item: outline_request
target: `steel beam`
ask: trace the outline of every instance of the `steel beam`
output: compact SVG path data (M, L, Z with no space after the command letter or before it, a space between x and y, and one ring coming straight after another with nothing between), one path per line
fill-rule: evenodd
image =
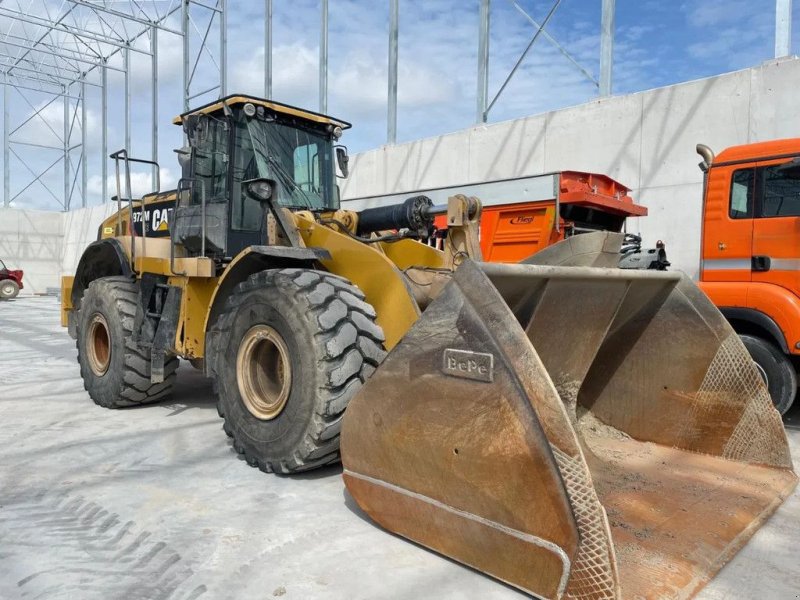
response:
M387 110L387 144L396 144L397 125L398 63L399 12L399 0L390 0L390 22L388 42L388 87Z
M182 4L182 13L181 17L182 29L183 57L183 112L188 112L189 108L190 63L189 59L190 51L189 9L189 0L181 0Z
M219 5L220 9L219 16L220 38L220 96L223 97L227 95L227 21L226 0L219 0Z
M158 85L158 29L152 26L151 33L151 50L152 54L151 69L151 110L152 114L151 137L151 160L156 163L158 162L158 137L159 131L158 124L159 120ZM154 165L151 170L151 181L154 186L156 179L156 168Z
M535 33L525 49L520 56L498 91L488 106L486 110L487 115L498 99L532 47L535 43L552 17L556 10L560 4L561 0L556 0L540 26Z
M70 168L70 163L69 159L70 151L70 144L69 146L70 137L69 100L67 96L69 90L65 85L63 89L64 94L63 103L63 175L64 179L63 184L64 191L63 210L68 211L70 207L70 186L69 182Z
M102 195L101 204L109 200L108 195L107 182L108 174L107 170L109 157L108 156L108 99L107 68L105 63L102 68L101 75L102 86L101 91L101 127L102 131L101 140L101 166L102 188Z
M327 88L328 70L328 0L321 0L321 24L320 33L319 66L319 111L324 114L327 113L327 108L328 92Z
M272 99L272 30L273 4L272 0L265 0L265 20L264 43L264 92L265 98Z
M477 82L477 87L476 96L477 100L476 115L476 123L485 123L487 120L488 85L489 49L490 15L490 0L481 0L480 9L478 59Z
M791 55L791 35L792 13L792 0L776 0L775 39L775 57L779 58Z
M4 162L3 166L4 196L4 206L7 207L10 205L10 150L9 135L10 125L9 121L10 117L9 104L9 86L8 75L4 75L3 80L3 150Z
M85 81L82 80L80 90L81 116L81 152L80 156L81 172L81 205L84 209L87 205L87 186L88 180L86 143L87 145L87 121L86 98L86 88Z
M131 151L131 111L130 72L130 55L127 48L123 50L123 61L125 73L124 76L124 129L125 133L124 144L125 149L130 155Z
M615 27L615 0L602 0L601 31L600 58L600 79L599 92L600 96L608 96L612 94L613 60L613 51Z

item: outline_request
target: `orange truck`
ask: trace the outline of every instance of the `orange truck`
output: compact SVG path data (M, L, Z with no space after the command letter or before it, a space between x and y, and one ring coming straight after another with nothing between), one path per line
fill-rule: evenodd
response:
M795 138L737 146L726 149L716 156L706 145L698 145L697 150L703 159L699 166L705 172L700 275L700 286L718 307L741 337L765 379L777 409L784 414L793 403L797 389L797 369L800 352L800 139Z

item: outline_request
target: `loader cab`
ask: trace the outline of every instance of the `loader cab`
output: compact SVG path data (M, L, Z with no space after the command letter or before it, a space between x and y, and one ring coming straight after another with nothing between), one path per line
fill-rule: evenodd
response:
M203 255L222 260L230 259L248 246L270 243L267 233L267 215L276 209L305 210L320 213L339 209L337 167L346 175L347 156L344 147L335 145L348 123L322 115L266 100L234 95L182 115L174 121L183 126L188 144L178 152L181 169L177 215L173 236L175 242L184 246L190 255ZM257 189L269 189L268 199ZM261 181L261 188L252 185Z

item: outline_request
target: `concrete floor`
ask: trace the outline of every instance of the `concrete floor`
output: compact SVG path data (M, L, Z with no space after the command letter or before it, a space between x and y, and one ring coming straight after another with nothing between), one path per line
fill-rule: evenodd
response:
M224 436L207 381L188 365L181 366L174 400L138 409L111 411L96 407L82 388L73 342L58 325L58 306L55 298L23 298L0 304L0 566L0 598L65 598L98 599L169 598L178 600L230 598L454 598L508 599L524 597L515 590L376 528L347 500L338 467L296 477L267 476L239 461ZM795 549L800 538L800 493L796 492L698 597L708 600L754 598L783 600L800 598L800 563ZM800 465L800 408L786 419L795 462Z

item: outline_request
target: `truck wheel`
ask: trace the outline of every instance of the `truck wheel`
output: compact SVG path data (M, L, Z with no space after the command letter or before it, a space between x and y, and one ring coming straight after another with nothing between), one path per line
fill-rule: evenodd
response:
M91 282L81 301L77 321L77 338L78 360L85 388L95 403L106 408L120 408L149 403L166 398L171 393L179 360L173 356L164 359L164 382L153 384L150 380L150 351L134 344L131 339L138 297L138 284L125 277L106 277Z
M0 282L0 299L6 300L15 298L19 292L19 285L13 280L4 280Z
M229 298L222 314L210 332L212 375L218 399L218 412L224 420L223 430L233 439L233 447L249 464L267 472L287 473L306 470L338 461L341 420L347 404L385 356L383 331L375 322L376 312L365 300L363 293L347 280L325 272L305 269L280 269L256 273L237 287Z
M774 405L781 415L785 414L793 403L797 390L797 377L796 372L790 360L778 347L762 338L749 335L741 334L741 339L759 369L766 378L767 386Z

